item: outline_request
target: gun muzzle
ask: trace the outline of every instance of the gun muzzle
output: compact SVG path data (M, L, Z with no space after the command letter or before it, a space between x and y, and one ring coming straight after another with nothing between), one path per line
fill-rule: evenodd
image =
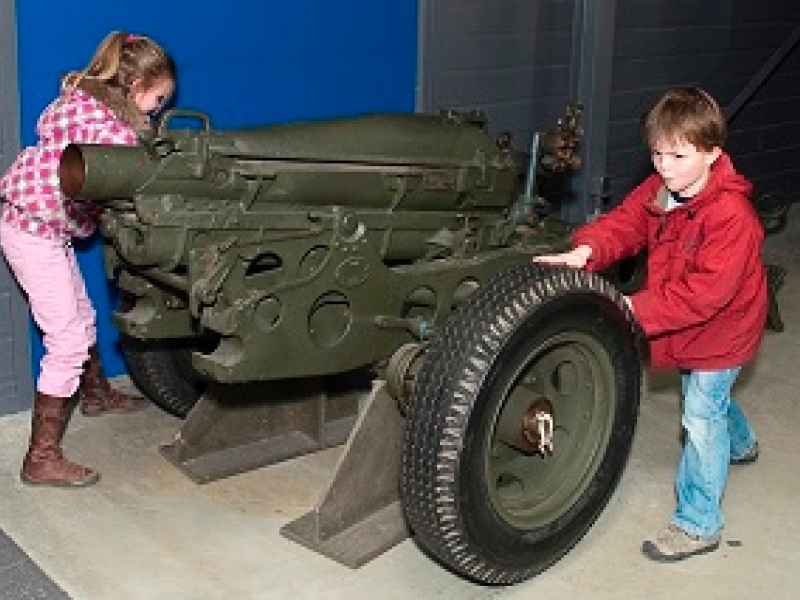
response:
M67 197L86 200L101 200L132 197L140 186L150 178L155 167L155 163L144 148L139 146L117 146L93 144L70 144L64 149L59 163L58 172L61 190Z

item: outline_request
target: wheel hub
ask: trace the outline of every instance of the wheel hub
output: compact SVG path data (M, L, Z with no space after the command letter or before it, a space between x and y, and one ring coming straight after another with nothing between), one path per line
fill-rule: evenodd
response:
M526 451L544 455L553 453L554 412L552 405L549 400L543 397L535 401L522 415L520 425L521 448Z

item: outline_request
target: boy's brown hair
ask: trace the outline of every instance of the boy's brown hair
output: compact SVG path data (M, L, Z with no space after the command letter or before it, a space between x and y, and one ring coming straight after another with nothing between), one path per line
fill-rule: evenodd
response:
M675 142L685 140L704 152L723 145L727 135L727 127L725 118L717 102L706 92L698 88L680 88L668 91L662 97L650 110L645 117L643 123L644 137L650 148L660 141Z

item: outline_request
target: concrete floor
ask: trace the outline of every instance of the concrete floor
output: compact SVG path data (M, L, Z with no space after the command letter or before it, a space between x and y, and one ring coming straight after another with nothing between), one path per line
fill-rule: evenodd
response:
M0 479L4 491L0 506L0 526L54 581L76 600L115 599L179 600L246 599L433 598L444 599L523 598L624 599L693 597L712 599L743 597L793 599L800 595L800 469L796 466L800 448L800 335L800 226L800 214L794 213L790 230L767 240L767 257L779 257L791 271L779 299L787 327L785 333L767 335L760 358L742 376L735 393L760 435L762 454L757 464L733 468L725 500L727 524L719 551L670 566L651 563L640 555L640 543L666 523L673 507L672 483L679 454L679 411L675 375L654 375L642 404L639 426L628 468L606 511L579 545L551 569L527 582L508 588L487 588L468 583L437 566L407 540L360 569L350 570L280 536L278 528L312 508L341 450L337 448L201 486L192 482L158 454L158 446L170 440L180 422L153 407L138 415L73 419L65 444L71 456L103 471L101 484L85 490L32 489L19 483L18 470L27 439L29 413L0 418Z

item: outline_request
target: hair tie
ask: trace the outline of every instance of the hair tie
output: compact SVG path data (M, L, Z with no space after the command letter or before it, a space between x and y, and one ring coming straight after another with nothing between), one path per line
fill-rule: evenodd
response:
M124 43L129 44L127 43L132 43L140 39L140 36L133 34L127 34L124 40Z

